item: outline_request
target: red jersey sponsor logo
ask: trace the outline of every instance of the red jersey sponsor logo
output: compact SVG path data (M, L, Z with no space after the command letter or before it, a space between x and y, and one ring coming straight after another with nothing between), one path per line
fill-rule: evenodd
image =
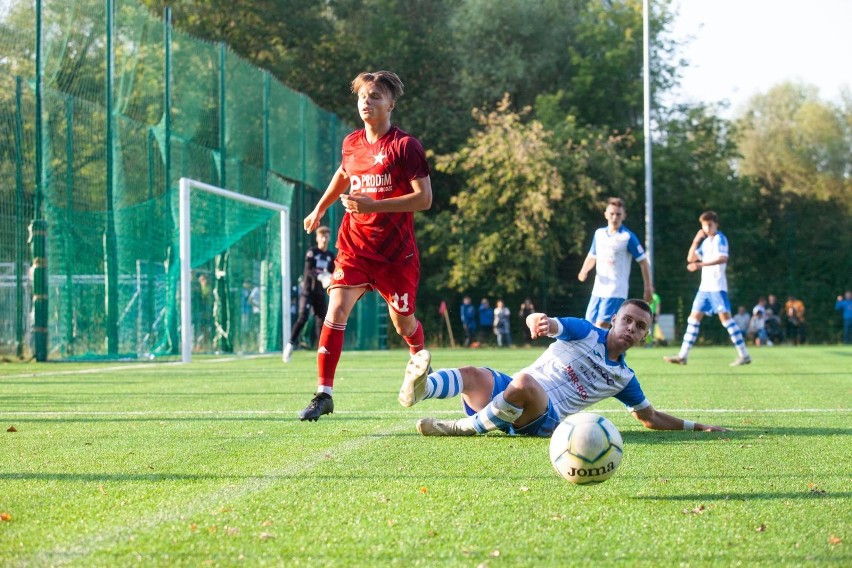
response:
M411 180L428 176L429 168L422 147L418 141L396 127L392 127L378 142L368 143L363 130L356 131L345 138L342 149L343 159L342 166L348 177L351 194L379 200L406 195L413 191ZM379 213L346 214L341 225L337 243L338 250L348 254L382 262L397 262L417 254L414 230L414 212L383 212Z
M583 401L588 400L588 394L585 388L581 383L579 378L575 371L570 365L566 365L564 369L567 378L574 386Z
M393 191L393 180L389 173L375 174L351 175L350 180L351 189L353 193L384 193Z

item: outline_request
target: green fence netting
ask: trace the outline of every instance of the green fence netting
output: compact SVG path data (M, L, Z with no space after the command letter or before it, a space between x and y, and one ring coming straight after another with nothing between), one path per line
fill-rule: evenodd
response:
M306 251L314 239L302 231L302 219L313 208L338 163L340 143L352 128L221 45L203 41L178 31L133 0L0 0L0 354L59 359L177 356L180 348L178 226L178 183L182 176L290 207L290 286L294 294ZM194 350L201 352L265 352L282 349L282 313L279 217L274 211L195 191L191 199ZM354 310L347 332L347 348L372 349L386 347L385 305L372 293ZM335 206L324 220L336 231L342 212ZM260 312L245 301L255 287L261 294Z

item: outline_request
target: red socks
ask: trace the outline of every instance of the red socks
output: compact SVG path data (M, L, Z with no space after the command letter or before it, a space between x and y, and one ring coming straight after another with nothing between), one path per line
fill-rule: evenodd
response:
M319 340L319 345L317 357L318 363L318 384L323 387L327 387L330 389L333 385L335 373L342 351L346 324L338 324L325 320L323 324Z
M414 332L409 336L402 336L409 346L410 354L416 353L423 349L425 345L425 340L423 328L420 321L416 319L416 326Z

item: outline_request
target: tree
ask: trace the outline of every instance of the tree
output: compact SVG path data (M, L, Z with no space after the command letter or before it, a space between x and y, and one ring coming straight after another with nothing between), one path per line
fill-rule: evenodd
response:
M452 207L428 222L423 242L431 242L424 263L441 258L427 269L427 285L465 292L475 289L490 295L502 295L520 292L540 298L558 298L570 293L577 273L565 259L581 257L591 218L599 221L602 201L617 187L620 195L630 194L632 137L576 125L576 120L569 116L554 134L539 120L530 118L531 108L513 111L507 95L492 112L478 111L474 113L480 127L459 151L435 158L436 170L464 179L463 189L451 198Z
M808 306L809 322L834 322L832 298L847 285L852 268L852 233L848 230L852 222L852 122L848 94L843 106L820 101L816 88L804 84L784 83L752 98L738 124L738 139L742 155L739 166L742 173L751 178L760 190L760 224L772 253L755 261L761 265L762 282L774 282L778 296L792 294L804 299ZM820 325L812 325L810 335L817 339L827 337Z
M765 238L765 228L761 221L761 206L756 189L750 182L737 174L734 165L739 157L731 123L715 115L712 108L701 105L678 108L660 123L661 135L654 147L654 237L655 247L654 268L655 286L671 311L676 312L679 324L684 324L700 277L686 270L686 254L692 237L699 227L698 218L703 211L714 210L720 215L720 229L731 242L731 261L729 265L729 296L733 302L752 305L760 294L767 294L759 287L765 283L761 276L762 259L770 254L772 243ZM722 328L706 326L704 333L725 342Z
M450 174L464 176L467 188L450 198L455 209L440 216L426 227L432 243L429 253L446 259L445 270L427 279L431 284L461 291L474 287L483 287L490 293L514 292L529 282L538 280L545 258L558 252L558 240L550 238L557 204L564 198L564 185L557 168L557 154L549 144L549 135L538 121L523 122L522 117L529 113L529 107L520 113L512 111L507 95L493 112L475 111L474 116L481 127L459 151L434 158L437 170Z
M820 101L815 87L801 84L784 83L752 98L743 117L739 121L740 136L739 141L743 156L741 163L742 172L757 179L766 190L824 199L837 199L847 208L852 202L849 197L850 177L852 170L852 138L849 134L848 117L841 108Z

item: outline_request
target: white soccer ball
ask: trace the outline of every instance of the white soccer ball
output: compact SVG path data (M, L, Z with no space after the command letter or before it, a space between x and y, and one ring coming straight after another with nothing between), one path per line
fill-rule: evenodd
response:
M550 442L550 459L557 472L568 481L580 485L601 483L611 477L621 462L623 451L623 442L620 433L613 423L601 415L593 413L579 413L568 417L555 429Z

